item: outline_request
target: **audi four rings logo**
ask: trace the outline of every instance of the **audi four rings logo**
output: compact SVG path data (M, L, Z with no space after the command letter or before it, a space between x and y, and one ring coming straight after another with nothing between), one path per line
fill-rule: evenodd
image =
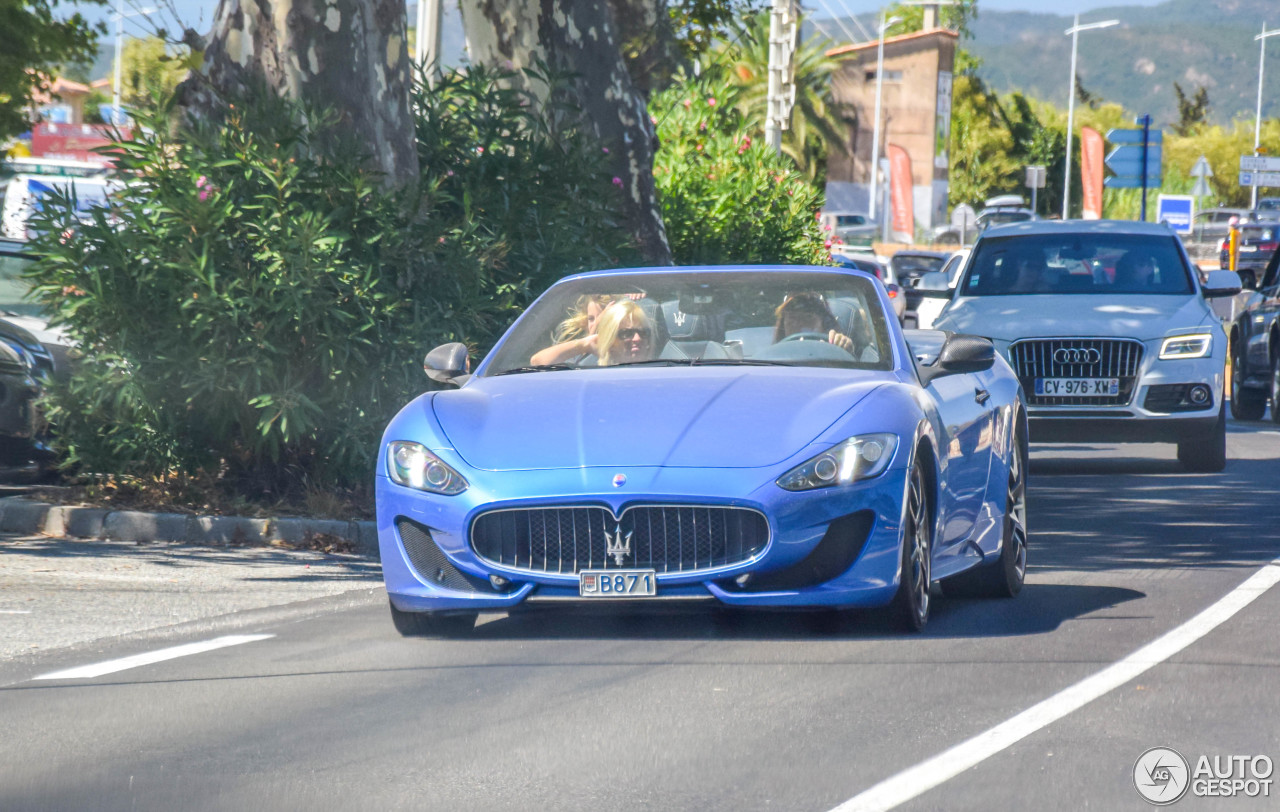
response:
M1095 348L1059 348L1053 352L1053 361L1057 364L1096 364L1100 362L1101 358L1099 350Z

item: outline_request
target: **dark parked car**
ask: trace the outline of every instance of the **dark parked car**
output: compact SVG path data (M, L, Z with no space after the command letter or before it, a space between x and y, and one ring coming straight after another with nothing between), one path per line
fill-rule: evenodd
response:
M1240 222L1245 223L1257 219L1254 212L1246 208L1214 207L1195 212L1192 228L1191 241L1197 243L1211 243L1220 241L1227 236L1229 229L1229 224L1232 217L1238 218Z
M1264 221L1244 224L1240 226L1240 242L1236 270L1240 275L1243 288L1255 289L1264 269L1280 243L1280 222L1272 221ZM1220 248L1220 267L1225 270L1229 268L1229 254L1225 238Z
M34 259L25 253L24 243L0 238L0 464L12 464L49 458L48 447L43 421L32 404L46 381L67 371L69 343L60 331L50 330L37 304L26 299L30 286L21 274Z
M1264 416L1269 400L1272 405L1271 419L1280 424L1280 414L1275 405L1280 399L1280 325L1277 318L1280 314L1280 252L1273 251L1262 272L1258 287L1229 328L1232 366L1231 395L1231 411L1234 418L1244 420L1259 420Z

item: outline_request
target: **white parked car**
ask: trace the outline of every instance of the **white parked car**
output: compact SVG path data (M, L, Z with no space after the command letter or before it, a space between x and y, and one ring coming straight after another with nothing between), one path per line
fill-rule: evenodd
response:
M930 289L937 290L953 291L958 283L960 274L971 253L971 249L961 248L952 253L941 270L918 278L916 287L921 291ZM948 299L937 297L925 297L917 291L909 294L909 298L918 299L915 309L918 329L932 329L935 321L942 311Z
M978 241L954 291L923 291L927 296L952 297L934 323L934 329L988 336L1017 372L1027 397L1031 442L1176 442L1179 460L1192 471L1218 471L1225 466L1225 413L1223 394L1228 339L1205 299L1233 295L1241 290L1238 274L1211 270L1202 284L1180 241L1164 225L1110 221L1033 221L989 228Z

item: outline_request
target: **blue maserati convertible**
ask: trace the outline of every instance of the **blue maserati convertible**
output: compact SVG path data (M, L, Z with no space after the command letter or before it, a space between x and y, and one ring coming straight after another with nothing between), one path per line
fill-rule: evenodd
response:
M1026 565L1027 418L1018 379L985 338L931 331L902 331L882 286L869 273L841 268L762 266L629 269L580 274L558 282L525 311L473 373L464 344L445 344L426 356L427 374L453 388L425 393L404 407L385 431L377 469L377 516L383 572L396 628L405 635L456 634L472 628L478 612L510 609L539 600L640 601L713 598L734 607L886 607L907 629L919 630L929 618L932 582L969 594L1013 597L1022 588Z

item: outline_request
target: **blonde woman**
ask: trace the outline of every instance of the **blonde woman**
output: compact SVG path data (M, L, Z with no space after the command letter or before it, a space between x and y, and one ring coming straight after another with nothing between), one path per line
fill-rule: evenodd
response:
M581 295L575 303L570 315L557 328L553 337L553 345L534 354L531 358L531 364L537 366L565 363L575 358L595 353L598 318L613 301L613 296L603 294Z
M635 301L624 299L615 302L607 307L598 320L595 347L601 366L649 360L654 354L653 326L641 307Z

